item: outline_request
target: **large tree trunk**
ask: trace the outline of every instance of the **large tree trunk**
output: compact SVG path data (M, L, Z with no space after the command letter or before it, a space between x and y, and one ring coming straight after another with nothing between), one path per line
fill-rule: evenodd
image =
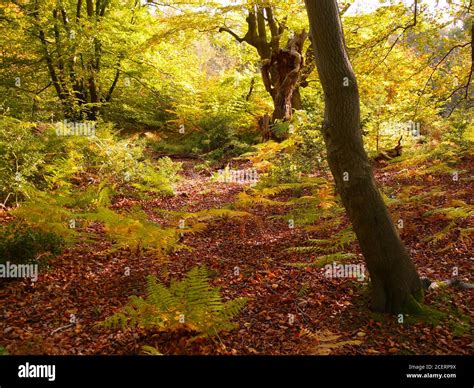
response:
M301 107L301 102L299 98L299 90L297 91L300 74L304 64L302 53L304 43L308 34L304 31L289 40L285 48L274 51L270 59L265 61L262 67L262 75L265 87L272 97L274 104L274 111L272 117L272 123L277 120L286 121L290 121L293 113L294 102Z
M344 206L353 225L370 274L373 299L372 309L379 312L402 313L419 311L422 294L421 282L414 266L398 234L376 185L368 158L364 150L360 127L360 115L359 96L356 78L347 54L342 27L336 0L305 0L308 13L317 67L325 96L325 117L322 130L328 153L328 161Z

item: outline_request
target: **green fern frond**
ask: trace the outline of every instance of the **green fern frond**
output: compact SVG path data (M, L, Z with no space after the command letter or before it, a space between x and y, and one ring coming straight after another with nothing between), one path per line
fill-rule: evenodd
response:
M305 298L308 293L310 289L308 282L306 282L302 284L302 286L298 292L297 295L299 298Z
M336 250L344 248L352 243L358 239L350 226L349 228L342 230L334 235L331 239L330 245L332 246L332 250Z
M316 252L320 250L321 248L317 246L300 246L296 247L291 247L286 249L285 251L289 253L295 253L300 254L305 253Z
M468 205L461 201L460 202L459 206L454 207L450 207L433 210L427 212L422 216L443 215L446 219L453 220L459 218L465 218L470 217L474 215L474 206Z
M341 262L349 260L357 257L355 254L351 253L337 252L337 253L320 256L313 260L316 267L322 267L326 265L327 264L334 262Z
M173 228L163 228L145 219L146 216L137 212L124 215L115 212L109 209L100 207L95 213L88 213L83 215L87 220L102 222L105 230L109 238L114 241L115 248L125 248L123 247L135 248L142 247L159 253L163 251L168 251L177 247L178 235L177 229Z
M329 239L309 239L306 241L312 245L323 245L331 244L331 240Z
M336 262L340 262L349 260L357 257L355 254L351 253L337 252L337 253L319 256L310 262L286 263L287 266L299 268L313 267L317 267L319 268L331 263Z
M276 201L265 198L263 195L250 195L244 192L240 192L236 197L235 206L240 207L252 207L257 205L268 206L283 206L287 204L286 202Z
M335 251L344 248L356 240L356 236L351 227L334 234L331 239L310 239L305 242L311 245L307 246L303 246L287 248L286 251L292 253L303 253L316 252L322 249L331 251Z
M459 240L467 242L473 240L474 232L474 228L460 228L459 231L460 231Z
M147 355L163 355L159 350L152 346L145 345L143 346L142 347L142 351Z
M218 289L210 286L208 270L204 267L195 267L186 274L182 281L172 281L169 287L157 282L153 276L147 277L147 291L145 299L135 296L130 297L127 305L120 311L99 323L98 326L109 328L142 327L146 329L161 331L167 331L182 328L195 331L205 336L212 335L224 330L230 330L235 327L231 320L237 316L245 305L247 298L238 298L224 303Z

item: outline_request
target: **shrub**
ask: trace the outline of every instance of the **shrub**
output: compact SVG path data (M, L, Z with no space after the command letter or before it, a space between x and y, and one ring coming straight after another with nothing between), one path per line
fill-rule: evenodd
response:
M101 181L107 180L112 183L128 183L143 191L149 191L168 194L173 193L174 186L178 179L178 173L181 167L180 163L174 163L169 159L159 160L156 164L144 155L144 145L129 138L119 138L110 123L95 123L97 128L93 136L57 136L54 126L50 124L35 125L6 117L1 117L0 122L0 180L3 184L0 188L0 202L19 201L29 197L28 193L32 188L68 196L74 186L81 183L80 174L85 172Z
M8 200L18 200L23 198L25 186L28 181L35 181L38 176L39 168L44 160L44 145L38 142L32 132L32 125L12 118L2 117L0 120L0 156L0 183L0 198L1 202L8 202Z
M302 174L311 174L318 170L327 168L325 161L325 148L321 134L319 130L314 128L314 118L310 115L300 112L294 116L293 124L285 123L277 123L275 131L281 131L278 133L284 133L289 132L289 137L280 144L280 149L273 155L268 155L267 160L271 161L272 165L269 173L263 180L262 185L270 186L285 183L294 183L299 182Z
M13 223L2 229L0 236L0 262L4 263L8 261L15 263L28 263L36 261L41 256L49 256L61 254L64 242L62 238L53 233L43 232L43 231L27 227L17 223Z

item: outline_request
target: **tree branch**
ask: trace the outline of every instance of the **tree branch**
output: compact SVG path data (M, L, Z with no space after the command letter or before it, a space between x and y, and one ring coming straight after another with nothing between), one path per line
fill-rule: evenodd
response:
M424 94L429 83L432 79L439 66L443 63L454 50L458 48L463 48L467 46L473 42L466 42L468 43L456 45L451 48L436 64L433 69L420 94L417 100L416 106L415 108L414 117L416 118L421 98Z
M226 32L230 34L233 37L240 43L243 43L241 42L245 41L245 37L241 38L234 32L228 28L224 27L220 27L219 30L219 32Z

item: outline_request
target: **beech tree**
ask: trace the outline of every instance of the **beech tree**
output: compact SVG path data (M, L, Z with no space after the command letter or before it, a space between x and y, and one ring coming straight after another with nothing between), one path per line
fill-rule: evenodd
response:
M336 0L305 0L315 52L316 65L324 92L325 100L325 110L322 131L327 150L328 162L343 203L356 234L370 274L372 291L372 308L378 312L401 313L418 311L423 294L420 279L414 265L404 246L376 185L370 163L364 149L360 126L360 103L356 77L349 59L344 38L343 29Z
M304 31L297 33L289 39L285 47L281 48L281 40L286 29L285 18L280 21L276 18L274 7L270 5L253 5L248 10L248 15L246 19L247 31L243 37L239 37L237 33L226 27L221 27L219 31L228 33L241 43L245 42L256 49L261 60L261 74L265 89L271 95L274 105L274 110L272 116L272 122L278 120L287 121L291 119L293 109L302 109L299 87L308 85L304 81L314 67L314 63L308 57L308 68L303 71L305 64L303 52L303 47L308 34ZM311 56L313 50L307 50L308 55Z
M47 70L49 83L45 88L53 87L59 101L65 118L72 120L88 119L96 121L101 107L111 100L123 71L123 61L131 51L129 42L124 41L121 35L116 33L118 28L116 20L124 14L128 16L122 20L132 32L140 3L131 1L119 4L104 0L89 0L33 2L22 2L14 0L10 6L19 21L6 19L11 24L17 22L24 33L30 37L29 43L38 54L39 61Z

